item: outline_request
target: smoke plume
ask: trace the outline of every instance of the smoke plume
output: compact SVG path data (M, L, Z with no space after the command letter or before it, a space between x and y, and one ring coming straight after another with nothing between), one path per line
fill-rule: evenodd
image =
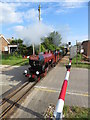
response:
M54 30L52 26L49 26L43 23L34 23L36 24L32 24L26 27L22 26L17 26L14 28L15 32L18 37L19 38L23 39L25 44L29 45L32 44L37 44L37 45L41 43L41 38L46 36L51 32Z

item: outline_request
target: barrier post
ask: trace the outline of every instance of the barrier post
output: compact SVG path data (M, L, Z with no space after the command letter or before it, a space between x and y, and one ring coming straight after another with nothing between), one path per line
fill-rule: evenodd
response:
M69 61L70 59L69 64L70 65L66 65L67 72L66 73L65 79L62 86L61 91L59 95L58 101L56 107L55 111L54 112L54 118L57 120L61 120L63 116L63 110L65 98L67 86L70 72L71 64L72 60L70 57Z

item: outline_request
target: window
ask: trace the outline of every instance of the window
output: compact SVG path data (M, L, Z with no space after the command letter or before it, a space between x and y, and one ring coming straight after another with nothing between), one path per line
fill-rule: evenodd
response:
M8 47L6 45L4 48L5 51L8 51Z

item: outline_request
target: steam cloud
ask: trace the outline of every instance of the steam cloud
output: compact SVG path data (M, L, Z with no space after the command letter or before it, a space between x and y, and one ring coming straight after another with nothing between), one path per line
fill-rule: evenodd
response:
M53 27L51 26L49 26L43 23L34 23L36 24L32 24L26 27L22 26L16 26L14 29L16 33L16 34L19 38L23 39L25 44L29 45L35 43L33 44L37 44L37 45L41 43L41 38L47 36L50 32L54 31Z

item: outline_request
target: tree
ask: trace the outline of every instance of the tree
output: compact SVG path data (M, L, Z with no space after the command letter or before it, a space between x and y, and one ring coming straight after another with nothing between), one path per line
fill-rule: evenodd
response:
M26 46L27 45L23 44L23 40L20 39L20 38L18 39L13 40L9 43L12 45L17 45L18 47L17 46L17 51L14 51L21 55L27 54L27 50L28 51Z
M61 43L61 39L62 39L60 34L56 31L57 32L53 31L52 34L51 32L48 38L51 44L53 44L57 46L59 46Z
M59 33L54 31L55 32L51 32L49 35L49 36L41 38L42 42L42 45L45 51L45 49L48 50L52 50L52 51L56 49L59 49L59 45L61 44L61 39L62 39L60 34Z
M20 44L18 45L23 44L23 40L20 39L20 38L18 39L13 40L9 43L12 45L17 45Z
M30 46L28 47L27 48L27 53L24 55L28 55L28 56L33 54L33 48L34 47Z

